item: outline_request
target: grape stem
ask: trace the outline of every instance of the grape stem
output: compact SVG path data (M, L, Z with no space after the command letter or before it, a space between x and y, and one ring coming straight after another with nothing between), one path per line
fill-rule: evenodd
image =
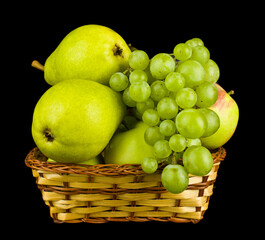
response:
M130 70L130 68L127 69L122 73L126 75Z
M33 67L39 70L44 71L44 66L36 60L34 60L31 65Z
M172 158L172 163L170 164L175 165L177 164L177 161L175 155L173 153Z
M165 159L161 159L157 160L159 164L164 162L168 160L168 158L163 158Z
M131 45L133 44L128 44L128 46L132 52L136 50L139 50Z

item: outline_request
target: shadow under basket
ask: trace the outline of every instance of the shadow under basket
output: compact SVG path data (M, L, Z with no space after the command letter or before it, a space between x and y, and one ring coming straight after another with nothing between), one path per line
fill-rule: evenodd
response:
M224 160L226 153L225 148L220 148L212 152L214 163L212 170L208 175L201 177L189 175L189 185L187 189L180 194L173 194L168 192L163 186L161 182L161 173L165 165L160 165L157 172L153 174L145 174L142 170L140 165L121 165L103 164L91 166L86 165L51 163L47 163L47 158L35 147L27 156L25 160L26 166L32 169L33 175L36 179L37 186L41 191L43 199L50 209L50 214L55 223L77 223L81 222L92 223L105 223L110 221L121 222L125 222L132 221L136 222L157 221L183 223L191 222L196 223L203 219L203 215L208 208L210 197L213 193L213 187L217 177L217 173L220 163Z

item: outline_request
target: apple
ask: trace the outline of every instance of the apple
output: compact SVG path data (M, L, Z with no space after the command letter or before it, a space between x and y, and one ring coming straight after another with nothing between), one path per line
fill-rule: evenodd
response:
M209 149L215 149L220 147L227 143L233 135L237 127L239 118L239 109L237 104L231 96L231 95L224 90L220 85L216 84L215 84L218 90L218 98L216 102L210 109L216 112L218 115L220 119L220 127L216 133L209 137L203 138L201 139L202 143L202 145Z
M37 146L45 156L61 163L80 163L95 157L99 155L107 145L120 124L125 114L125 106L122 101L121 95L108 87L93 81L78 79L73 79L60 82L49 89L45 92L36 105L33 116L32 129L32 136Z
M149 157L155 157L153 147L149 145L145 142L144 135L145 132L148 127L149 126L141 121L139 121L133 129L114 135L104 152L104 158L106 164L120 164L118 165L127 164L141 164L144 158Z

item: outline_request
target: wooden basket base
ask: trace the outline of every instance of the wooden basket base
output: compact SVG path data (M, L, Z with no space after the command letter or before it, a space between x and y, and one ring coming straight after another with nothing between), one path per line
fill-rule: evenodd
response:
M173 194L166 191L161 182L161 173L163 166L154 174L145 174L139 165L107 165L83 166L72 164L68 164L46 163L46 157L41 154L39 150L35 147L28 155L25 161L27 166L31 168L39 189L41 190L43 199L50 209L50 214L55 223L77 223L81 222L92 223L105 223L111 221L120 222L125 222L132 221L137 222L156 221L184 223L190 222L197 223L202 219L205 212L208 208L210 197L213 193L213 186L217 176L217 172L221 161L225 159L226 153L224 147L213 153L214 163L212 170L208 175L201 177L190 175L188 188L182 194Z

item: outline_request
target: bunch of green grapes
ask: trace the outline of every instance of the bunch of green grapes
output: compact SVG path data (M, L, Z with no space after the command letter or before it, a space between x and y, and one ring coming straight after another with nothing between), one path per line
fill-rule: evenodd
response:
M189 179L188 174L203 176L207 174L211 171L213 164L213 159L209 150L202 146L200 138L211 136L220 128L220 120L217 114L208 108L214 105L218 98L218 92L215 84L218 80L220 75L219 67L214 61L210 59L210 52L204 45L203 41L199 38L195 38L179 44L174 49L174 54L160 53L150 59L147 53L141 50L136 50L131 53L129 60L129 64L130 68L124 73L115 73L110 79L110 87L114 90L122 93L122 97L124 102L128 107L133 109L135 116L149 126L144 135L146 143L153 147L156 158L145 158L142 163L142 170L150 174L155 172L158 167L158 163L167 162L168 164L164 169L161 177L163 185L169 192L176 193L181 193L186 189L189 183Z

